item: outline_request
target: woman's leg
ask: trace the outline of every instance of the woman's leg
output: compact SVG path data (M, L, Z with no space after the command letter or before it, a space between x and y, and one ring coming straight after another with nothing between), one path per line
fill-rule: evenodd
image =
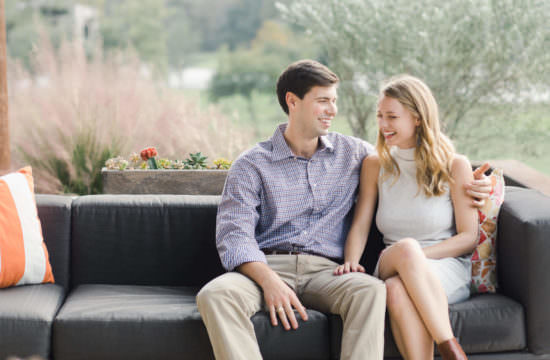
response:
M389 278L385 281L387 292L387 306L393 335L399 350L403 357L407 360L419 359L423 360L428 359L433 359L433 340L425 326L399 276L394 276Z
M387 279L395 275L398 275L423 322L429 333L438 344L449 339L453 338L448 311L448 305L446 295L437 277L431 270L424 254L420 246L416 240L407 238L385 249L380 259L379 270L380 279Z

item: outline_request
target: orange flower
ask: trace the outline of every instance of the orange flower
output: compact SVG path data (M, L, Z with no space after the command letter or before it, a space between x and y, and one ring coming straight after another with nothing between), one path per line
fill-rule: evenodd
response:
M142 160L146 161L151 158L153 158L158 155L157 151L155 147L150 147L143 149L140 153Z

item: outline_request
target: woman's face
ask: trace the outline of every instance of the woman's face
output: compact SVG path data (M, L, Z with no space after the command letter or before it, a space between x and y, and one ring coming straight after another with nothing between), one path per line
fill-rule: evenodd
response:
M378 108L377 115L379 130L381 134L385 139L387 146L397 146L403 149L412 148L416 146L416 127L420 125L420 121L406 108L396 99L386 96L385 96L378 102Z

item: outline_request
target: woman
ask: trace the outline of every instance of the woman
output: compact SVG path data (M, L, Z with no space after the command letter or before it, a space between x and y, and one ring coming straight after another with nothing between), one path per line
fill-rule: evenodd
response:
M453 334L449 319L448 304L468 299L471 271L469 256L474 249L477 237L477 212L462 187L474 179L468 158L456 153L449 139L440 131L437 104L429 88L417 78L405 75L390 80L383 88L380 95L377 114L379 130L377 142L377 155L369 156L363 162L359 197L353 222L345 247L345 263L335 269L335 275L364 270L359 261L366 244L375 204L378 196L376 223L383 236L386 247L382 252L374 274L385 281L387 289L387 306L393 334L400 352L405 359L433 359L433 341L435 340L443 359L467 359Z

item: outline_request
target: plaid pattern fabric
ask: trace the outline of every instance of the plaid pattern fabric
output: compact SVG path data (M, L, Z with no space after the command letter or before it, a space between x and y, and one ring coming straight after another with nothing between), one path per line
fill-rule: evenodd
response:
M270 139L260 143L237 158L230 169L223 192L217 216L216 242L223 266L229 271L246 262L257 261L266 263L265 254L259 249L272 249L303 252L333 258L343 258L344 244L351 221L349 213L357 195L361 164L364 157L374 151L373 146L360 139L335 133L320 137L320 146L311 159L294 156L283 136L287 124L281 124Z

